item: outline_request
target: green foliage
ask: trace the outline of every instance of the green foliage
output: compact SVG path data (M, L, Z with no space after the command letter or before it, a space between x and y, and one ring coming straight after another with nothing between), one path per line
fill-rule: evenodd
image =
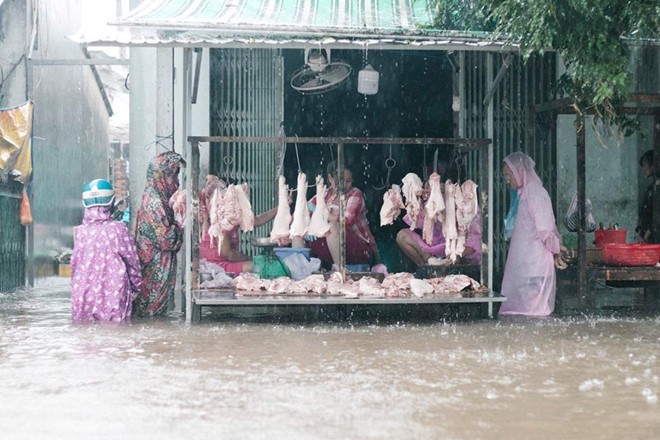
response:
M490 10L484 6L480 0L430 0L429 3L433 9L435 17L433 23L434 29L439 29L453 31L470 31L468 32L482 31L491 32L495 30L495 23L490 17Z
M643 44L646 39L660 40L660 2L656 0L443 0L435 0L434 4L439 12L438 23L447 23L446 15L453 11L473 14L458 21L467 25L486 16L488 25L495 23L495 35L520 44L521 52L524 58L551 49L559 52L568 70L558 82L558 96L571 96L575 108L581 115L593 111L596 120L606 128L616 127L620 135L628 135L636 129L634 122L621 111L628 95L631 76L628 67L631 45Z

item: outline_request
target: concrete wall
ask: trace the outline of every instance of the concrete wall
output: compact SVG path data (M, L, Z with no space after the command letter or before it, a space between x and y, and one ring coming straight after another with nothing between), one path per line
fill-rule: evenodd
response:
M628 230L627 238L628 242L636 242L634 230L637 222L637 212L644 188L650 183L642 175L639 165L639 157L647 150L653 148L653 123L652 116L639 116L638 119L643 129L640 133L620 140L615 136L599 136L594 129L592 117L586 120L586 193L593 205L593 215L596 222L603 222L606 228L611 223L619 223L620 227ZM557 129L558 197L557 204L558 210L557 215L561 233L566 236L567 232L561 221L576 190L576 135L573 115L561 115L558 119ZM635 49L629 65L630 71L634 73L630 91L638 93L660 93L660 49ZM593 235L589 234L587 240L590 248Z
M27 21L28 7L25 0L5 0L0 7L0 67L3 73L0 86L0 108L14 107L23 103L27 100L26 83L26 61L23 57L25 45L29 35L25 25Z
M52 267L52 256L63 249L73 247L72 227L80 223L82 216L81 194L83 185L89 180L108 177L108 114L89 66L63 65L34 66L31 97L34 101L33 152L32 212L34 221L34 251L37 273L47 275ZM32 59L80 59L84 56L79 45L66 38L80 28L80 0L37 1L39 20L37 46ZM12 24L18 26L26 38L22 41L15 39L10 45L2 44L4 60L6 52L13 53L12 57L25 52L30 33L29 17L23 13L20 23L12 16ZM28 99L25 91L26 77L23 69L22 84L12 84L12 95L16 105ZM29 8L31 3L23 0L8 0L4 6L14 9ZM38 267L46 267L41 273Z

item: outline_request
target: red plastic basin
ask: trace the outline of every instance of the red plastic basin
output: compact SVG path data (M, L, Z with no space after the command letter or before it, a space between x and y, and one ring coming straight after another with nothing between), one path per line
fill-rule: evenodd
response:
M607 243L602 246L603 260L606 265L623 266L653 266L660 262L660 244L625 244Z
M602 245L607 243L611 243L626 244L627 229L612 230L614 229L598 229L594 231L594 244L598 247L602 247Z

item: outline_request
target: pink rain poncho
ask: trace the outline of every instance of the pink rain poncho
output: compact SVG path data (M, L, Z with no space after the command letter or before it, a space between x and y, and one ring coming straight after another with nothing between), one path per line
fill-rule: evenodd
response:
M557 230L550 198L534 168L535 162L524 153L516 152L507 156L504 160L511 170L518 184L519 203L503 277L501 292L507 299L500 308L499 314L504 315L548 316L554 309L556 286L556 275L553 255L560 253L560 237Z
M125 224L111 219L110 207L95 206L85 209L82 225L74 227L74 247L71 261L72 277L72 320L77 321L95 320L104 321L119 321L130 320L132 313L132 301L139 290L142 282L140 267L135 245Z

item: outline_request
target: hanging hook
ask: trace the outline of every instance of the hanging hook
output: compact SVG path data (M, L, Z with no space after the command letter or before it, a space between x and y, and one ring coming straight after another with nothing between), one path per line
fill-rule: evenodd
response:
M392 156L392 147L390 144L389 157L385 161L385 165L387 169L386 181L384 183L381 178L382 186L379 187L373 186L374 190L380 191L390 186L390 181L391 173L393 169L396 165L396 160Z

